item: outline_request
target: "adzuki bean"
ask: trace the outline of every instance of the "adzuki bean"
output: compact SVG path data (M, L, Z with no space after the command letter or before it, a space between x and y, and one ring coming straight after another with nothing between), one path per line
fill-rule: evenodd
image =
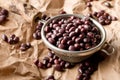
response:
M101 39L101 36L100 31L95 24L91 21L89 17L79 18L74 16L70 16L70 17L64 19L60 19L52 20L51 23L50 23L46 26L44 30L46 38L51 44L61 49L72 51L76 51L85 50L89 49L97 45L97 43L98 45ZM96 35L100 36L99 40L94 41L92 41L96 39L95 35ZM106 19L106 23L109 23L109 19L108 22ZM101 14L104 14L104 12L101 12ZM105 15L107 15L106 13ZM82 42L82 46L81 44ZM62 23L59 23L60 22ZM94 46L93 45L94 43ZM83 46L84 45L86 46Z
M49 51L51 52L48 52L48 57L44 57L42 61L38 60L37 59L34 63L38 68L43 69L47 69L52 67L53 66L56 71L60 71L61 72L65 71L65 69L69 69L72 68L77 64L79 64L78 73L77 80L90 80L90 76L94 73L95 70L96 72L99 62L100 62L102 61L106 58L102 56L104 55L100 55L99 52L97 52L89 58L85 60L81 61L83 62L76 63L72 64L74 63L67 62L63 60L56 56L54 52L53 51ZM51 75L49 76L44 80L55 80L55 79L53 75Z

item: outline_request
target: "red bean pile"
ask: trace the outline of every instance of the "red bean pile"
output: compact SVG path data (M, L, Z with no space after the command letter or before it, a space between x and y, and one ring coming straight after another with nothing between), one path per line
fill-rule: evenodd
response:
M94 72L95 71L97 70L99 62L103 61L105 57L104 57L101 55L97 53L94 54L94 55L87 59L81 62L78 69L78 73L79 73L77 77L77 80L90 80L90 77Z
M6 42L10 44L17 44L19 41L19 37L15 37L17 36L14 34L10 35L10 36L9 40L8 38L4 33L2 36L2 39Z
M58 71L65 71L65 69L74 67L75 65L75 64L68 62L62 60L53 53L55 52L50 51L48 54L49 57L44 57L44 60L43 58L42 62L38 60L34 62L36 63L35 64L38 68L45 69L49 68L53 66L54 66L54 69Z
M1 8L0 13L0 24L1 24L7 19L8 15L8 11L5 9Z
M43 23L39 22L37 26L36 27L35 32L33 34L34 39L38 39L37 40L41 39L41 29L43 25Z
M22 43L20 46L20 50L23 51L24 51L28 50L31 46L31 44L29 43Z
M50 23L46 26L44 30L45 32L46 39L53 45L61 49L72 51L77 51L86 50L91 48L94 47L100 43L101 39L100 31L96 26L89 18L90 17L85 17L81 19L82 18L78 18L74 16L69 17L64 19L63 18L61 19L56 19L51 21L51 23Z
M39 22L39 20L44 20L46 21L51 18L46 16L48 15L43 14L41 17L41 19L37 18L36 17L37 20L35 21L38 21L38 24L35 29L35 32L33 34L33 38L39 40L41 39L41 29L43 25L43 23L41 22Z
M96 72L96 68L98 67L94 66L96 64L91 64L90 61L86 61L81 63L80 64L79 69L78 70L79 74L77 78L77 80L89 80L90 79L90 75L92 75L95 70Z
M55 55L53 51L49 51L51 52L48 52L48 57L44 57L44 59L42 61L38 60L36 60L34 64L39 68L43 69L47 69L52 67L53 66L55 70L62 72L66 70L64 69L68 69L72 68L78 64L79 64L78 73L77 80L90 80L90 76L94 73L95 70L96 72L99 62L103 61L105 57L104 57L100 54L98 53L100 52L95 53L94 55L87 59L79 63L73 63L67 62L63 60L62 60L58 57ZM46 80L55 80L54 76L52 75L51 75L47 77Z
M112 23L110 22L117 20L117 18L116 17L112 17L108 12L107 14L104 10L100 10L102 11L91 13L93 14L89 14L87 15L98 20L99 23L103 25L108 25Z

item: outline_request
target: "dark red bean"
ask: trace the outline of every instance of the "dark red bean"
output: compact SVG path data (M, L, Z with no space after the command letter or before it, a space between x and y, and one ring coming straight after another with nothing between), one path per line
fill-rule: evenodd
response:
M72 65L68 62L65 63L65 68L70 68L71 66Z
M55 40L59 39L58 38L56 34L51 35L51 39L52 38Z
M54 67L55 70L60 71L64 71L62 66L58 64L57 63Z
M27 45L23 43L22 43L20 47L20 50L23 51L27 50L26 46L27 48Z
M77 22L76 23L79 25L83 24L81 23L83 22L79 19L75 21Z
M76 35L77 34L73 31L71 32L70 32L69 36L72 37Z
M50 58L49 63L54 64L54 59L52 58Z
M66 12L62 10L61 12L60 10L60 14L66 14Z
M90 66L90 62L85 62L85 66L89 67Z
M8 11L6 9L2 9L0 12L1 16L2 15L8 16Z
M101 36L99 35L95 35L95 36L97 39L101 39Z
M81 28L81 33L85 33L86 31L86 29L85 28Z
M80 47L84 47L84 43L80 43Z
M94 12L93 15L93 16L97 17L98 12Z
M4 15L0 15L0 23L4 22L6 20L6 16Z
M97 27L93 27L92 30L92 32L98 32L99 31Z
M47 16L48 15L44 14L41 16L41 19L45 20Z
M53 34L57 34L59 32L57 30L53 30ZM52 33L51 34L52 36Z
M53 24L52 28L53 28L57 30L59 30L61 28L57 25L59 24L54 23L56 24Z
M68 49L70 51L75 51L76 49L74 46L70 45Z
M92 6L90 2L87 2L87 7L92 7Z
M84 73L82 69L80 68L79 67L78 72L82 74L83 73Z
M81 26L80 24L78 27L81 31L81 28L83 28L82 24Z
M87 25L91 25L91 22L89 21L85 21L84 24Z
M78 26L78 23L76 23L76 19L74 23L73 21L73 26L76 27Z
M38 40L41 39L41 34L39 32L35 33L37 32L33 33L33 37Z
M19 37L16 37L13 39L15 43L18 43L19 41Z
M56 60L55 58L54 63L55 64L59 64L60 63L57 58Z
M45 67L47 68L47 64L50 63L46 60L42 60L44 61L42 62Z
M89 70L85 70L85 74L88 74L89 76L90 72Z
M44 68L44 64L41 62L39 62L38 65L39 68Z
M75 27L71 27L69 30L69 32L74 31L75 31Z
M73 45L74 43L74 41L70 40L66 43L69 45Z
M53 75L51 75L49 76L44 80L55 80L55 79Z
M91 30L91 27L88 25L84 25L85 30L88 30L86 31Z
M65 29L63 28L61 29L59 29L59 33L62 33L62 35L65 31Z
M48 56L52 58L53 58L54 54L52 52L48 52Z
M63 36L65 37L70 35L68 33L64 33Z
M58 58L58 61L61 62L63 60L60 58Z
M81 74L77 76L77 80L83 80L83 77L85 77Z
M90 13L88 13L87 16L93 18L93 15Z
M28 41L26 44L28 49L29 47L30 49L31 45Z
M67 39L62 39L61 42L61 44L66 44L67 43Z
M79 43L83 40L80 38L76 38L75 41L77 43Z
M41 30L41 26L37 25L36 28L36 30Z
M68 21L66 20L64 20L64 24L68 24Z
M112 17L113 22L114 21L118 20L117 17Z
M73 36L72 39L72 41L75 41L76 37L77 36Z
M105 24L107 24L107 25L111 23L111 21L107 19L106 21L105 19Z
M8 37L4 34L3 33L2 38L3 40L7 42L8 42Z
M113 7L112 6L109 2L104 2L104 5L109 8Z
M94 33L90 32L87 33L87 34L89 37L94 38Z
M10 38L9 40L8 38L8 43L10 44L14 44L14 41Z
M82 80L89 80L89 77L87 76L82 78L84 79Z
M8 39L8 43L11 44L15 44L19 42L19 37L15 37L17 36L14 34L10 35L10 38Z
M65 66L66 61L65 63L65 61L61 61L60 64L64 69Z
M85 43L87 43L91 40L88 38L84 38L83 41Z
M26 51L26 48L24 47L20 47L21 52L22 51Z
M51 29L49 26L46 26L44 30L44 31L48 33Z
M59 57L58 58L55 54L53 57L53 59L58 59Z
M61 25L64 23L61 21L59 21L58 24L62 26L60 27L63 28L65 27Z
M87 43L86 45L85 43L85 49L90 49L91 47L91 45Z
M49 68L53 66L51 65L53 64L49 63L47 64L47 68Z
M39 60L38 59L33 63L37 66L38 66Z
M57 33L58 34L56 34L58 38L59 36L59 39L62 35L62 33Z
M71 20L75 19L75 16L71 16L70 19Z
M48 57L44 57L43 60L47 60L45 61L49 62L49 58Z
M85 37L85 34L83 33L78 36L82 39Z
M94 38L90 40L94 43L98 42L97 41L97 40L98 39Z
M58 48L63 49L65 49L66 48L64 44L60 44L59 43Z
M78 28L74 30L76 31L75 32L78 34L82 31Z
M82 63L81 63L79 64L79 68L81 68L85 65Z
M46 36L47 39L51 37L52 33L47 33ZM34 32L33 37L36 38L36 34Z
M10 38L14 39L16 37L15 34L11 34L13 35L10 35Z
M64 28L65 29L67 25L68 24L61 24L61 28Z
M80 48L80 44L77 43L75 44L74 45L77 50L81 49Z
M72 23L68 23L67 26L68 27L74 26L73 25Z
M55 40L52 38L48 38L48 40L51 44L55 44Z

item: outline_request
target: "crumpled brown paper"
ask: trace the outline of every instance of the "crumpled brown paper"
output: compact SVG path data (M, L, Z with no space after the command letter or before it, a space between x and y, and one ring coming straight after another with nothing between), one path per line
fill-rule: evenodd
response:
M110 56L105 59L104 61L99 64L98 69L91 77L91 80L120 80L120 53L119 55L120 49L120 20L119 22L120 16L119 12L120 10L120 0L114 0L110 1L113 6L113 8L109 8L105 7L102 3L106 0L93 1L92 4L92 8L90 11L85 5L85 1L83 0L10 0L4 1L6 0L0 0L0 6L8 10L9 10L9 15L8 20L4 25L0 25L0 36L3 34L7 34L7 36L10 36L10 34L15 34L20 37L20 43L15 45L9 45L9 44L5 42L0 38L0 80L44 80L44 78L52 74L55 76L55 79L60 80L76 80L77 75L78 73L77 68L78 70L78 66L76 66L72 69L68 69L64 72L58 72L56 71L52 68L44 70L40 69L39 69L35 66L33 62L38 58L41 59L45 56L46 56L48 51L44 44L43 44L42 40L37 40L33 39L32 34L34 31L33 19L35 16L39 11L46 14L50 16L54 16L58 14L60 10L64 10L68 13L73 13L84 14L84 15L90 12L96 11L103 10L103 9L110 14L117 17L119 19L116 21L114 21L109 25L103 27L106 29L107 35L107 42L109 42L116 48L116 52ZM23 42L31 42L32 46L33 47L28 50L22 53L19 49L19 44Z

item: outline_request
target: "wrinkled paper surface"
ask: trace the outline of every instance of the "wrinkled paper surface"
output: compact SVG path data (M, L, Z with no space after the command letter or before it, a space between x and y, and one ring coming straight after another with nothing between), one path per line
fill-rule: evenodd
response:
M113 6L113 8L109 8L105 7L102 3L106 0L93 1L92 4L92 10L88 9L85 5L85 1L83 0L0 0L0 6L8 10L9 11L9 15L8 20L5 24L1 25L0 26L0 36L5 33L8 37L12 34L14 34L20 37L20 41L18 44L14 45L9 45L9 44L5 42L0 38L0 80L44 80L44 78L52 74L55 76L55 79L60 80L76 80L76 78L78 74L78 65L76 66L72 69L66 69L66 71L62 73L63 72L59 72L55 71L53 67L45 70L41 69L39 69L35 66L33 62L37 59L39 58L41 60L44 56L48 56L47 55L48 50L43 43L42 40L37 40L33 39L32 35L34 31L35 27L32 23L33 23L33 19L35 15L39 12L44 13L50 16L54 16L58 14L60 10L64 10L68 13L74 14L72 13L82 14L86 15L88 13L96 11L104 10L113 16L115 16L119 19L116 21L111 21L113 22L109 25L105 26L104 27L107 33L107 42L109 42L116 48L116 52L110 56L109 56L103 61L99 64L98 69L91 77L91 80L120 80L120 31L120 0L114 0L110 1ZM32 46L33 47L24 52L21 52L19 48L20 44L27 42L31 42ZM27 6L24 5L27 4Z

